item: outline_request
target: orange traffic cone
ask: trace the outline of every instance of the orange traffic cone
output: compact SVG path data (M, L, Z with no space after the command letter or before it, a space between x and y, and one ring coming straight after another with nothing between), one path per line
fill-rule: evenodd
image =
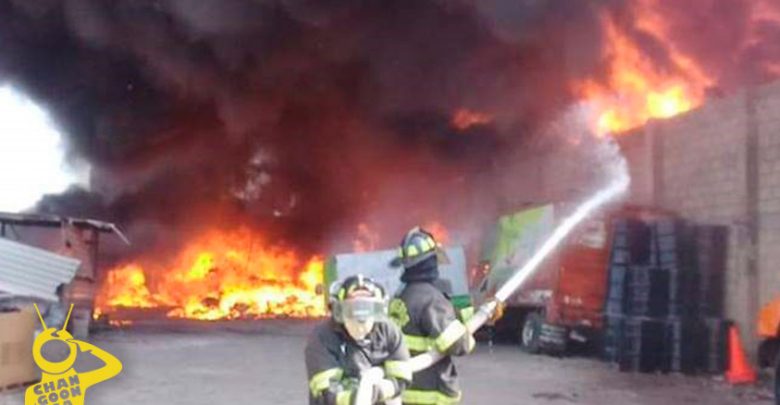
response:
M729 331L729 368L726 374L727 381L732 384L743 384L756 382L757 378L756 372L749 363L745 354L738 331L736 326L732 325Z

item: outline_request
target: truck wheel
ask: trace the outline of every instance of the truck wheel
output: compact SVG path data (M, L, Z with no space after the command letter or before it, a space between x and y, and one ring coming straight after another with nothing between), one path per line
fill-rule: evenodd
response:
M526 315L520 334L520 344L522 349L527 352L534 354L539 353L541 349L540 338L543 319L540 313L536 312L531 312Z
M771 339L767 339L761 342L758 349L758 359L759 367L764 368L770 368L774 366L777 358L778 358L778 352L780 348L780 340L775 338Z

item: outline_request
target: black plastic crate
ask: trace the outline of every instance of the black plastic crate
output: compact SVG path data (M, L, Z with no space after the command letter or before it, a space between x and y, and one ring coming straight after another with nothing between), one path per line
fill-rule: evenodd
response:
M685 304L671 303L671 301L668 305L666 314L671 317L693 317L700 316L702 312L700 306L693 304Z
M706 225L698 227L697 236L697 268L700 279L696 294L699 299L699 312L705 316L714 317L722 317L724 312L725 288L725 276L726 272L729 231L728 227Z
M724 313L725 287L725 274L713 274L711 275L701 275L701 279L697 293L698 298L698 312L704 316L711 317L722 317Z
M730 321L720 318L704 318L705 332L704 347L705 357L704 371L713 374L721 374L727 370L728 366L728 337L729 329L732 323Z
M668 286L670 274L668 270L664 268L653 266L630 266L626 279L630 286L644 287L665 288Z
M663 266L676 266L681 268L681 270L694 270L696 266L696 254L697 250L696 243L696 227L687 222L679 220L660 220L653 224L654 244L654 252L657 262Z
M609 281L607 294L608 298L621 299L625 296L625 291L628 268L626 266L612 265L609 270Z
M694 272L668 271L670 275L669 292L668 301L669 299L669 316L683 316L685 317L697 316L701 305L700 288L700 278L698 274Z
M632 267L628 274L629 283L627 287L626 310L628 314L636 316L648 316L653 317L664 316L668 313L669 299L669 272L659 268L642 266L643 267Z
M692 272L697 271L697 260L695 251L692 247L691 249L679 249L671 251L660 251L657 255L657 262L660 266L667 267L674 267L681 271L685 271Z
M628 302L625 308L625 313L631 316L658 317L664 317L668 315L669 308L668 303L661 301L650 301L639 300Z
M623 300L626 295L626 284L619 282L610 283L608 287L607 298L610 299L618 299Z
M678 219L659 219L654 221L652 228L655 235L660 236L683 234L690 231L690 224L686 221Z
M626 305L623 299L608 299L605 303L604 313L608 316L624 316L626 313Z
M603 349L602 354L605 361L617 363L619 359L621 341L622 341L623 316L609 316L605 317L603 333Z
M699 372L704 368L706 352L702 342L705 338L706 330L702 321L697 318L671 318L666 321L664 349L665 358L663 366L663 371L668 372L679 372L687 374L693 374Z
M620 231L616 230L613 234L613 238L612 243L613 248L620 248L628 250L630 247L630 233L627 231Z
M651 227L641 221L630 219L619 219L614 222L613 227L613 234L611 250L611 262L621 264L644 264L651 263L653 258L652 251L653 235Z
M618 265L628 265L632 263L632 258L630 250L621 248L613 248L611 254L610 263Z
M629 218L617 218L612 222L613 229L615 234L628 235L633 235L646 233L648 230L648 225L643 221L637 219Z
M663 354L665 329L663 321L651 319L629 317L624 320L621 344L619 355L619 367L621 371L642 372L652 372L662 369L664 358Z
M656 238L657 248L659 252L666 252L680 250L696 250L697 248L695 233L695 228L690 228L683 232L667 235L658 235Z

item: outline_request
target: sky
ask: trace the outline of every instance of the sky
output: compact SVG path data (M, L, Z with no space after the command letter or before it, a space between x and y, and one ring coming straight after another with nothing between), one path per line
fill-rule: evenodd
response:
M88 180L88 168L77 169L69 166L66 161L66 154L61 135L44 110L27 97L9 85L0 85L0 211L17 212L33 207L44 194L62 192L75 183L86 184Z

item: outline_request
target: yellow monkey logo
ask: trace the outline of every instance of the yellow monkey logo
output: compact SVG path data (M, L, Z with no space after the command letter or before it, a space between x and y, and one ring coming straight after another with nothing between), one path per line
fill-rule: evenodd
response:
M118 359L109 353L87 342L74 339L66 329L73 308L71 304L63 329L47 328L36 304L35 308L44 329L36 338L33 345L33 359L42 371L41 382L27 388L25 395L25 405L83 405L86 392L91 386L112 378L119 374L122 369L122 364ZM57 362L48 361L42 354L43 346L50 341L59 341L66 344L69 352L64 360ZM104 366L98 369L87 372L77 372L73 366L79 353L90 353L104 362Z

